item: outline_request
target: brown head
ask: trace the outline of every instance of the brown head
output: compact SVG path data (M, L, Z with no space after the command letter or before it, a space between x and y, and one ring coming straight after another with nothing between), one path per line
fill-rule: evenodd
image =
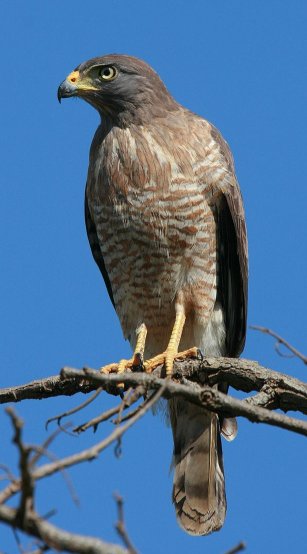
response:
M96 108L102 116L111 120L121 126L126 126L132 123L144 123L156 116L163 116L167 112L177 109L178 105L172 97L155 71L146 63L139 59L125 55L111 54L101 57L94 58L78 66L61 84L58 90L58 100L72 96L82 98Z

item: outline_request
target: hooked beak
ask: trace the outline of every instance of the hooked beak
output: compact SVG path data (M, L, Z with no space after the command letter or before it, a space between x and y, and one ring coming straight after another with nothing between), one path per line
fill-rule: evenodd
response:
M62 98L67 98L75 95L77 90L77 87L71 83L66 79L61 83L61 84L58 89L57 94L58 101L61 103Z
M61 83L58 89L57 94L58 101L61 103L61 99L66 98L77 95L78 88L76 84L79 78L79 71L73 71L73 72L69 74L67 78Z

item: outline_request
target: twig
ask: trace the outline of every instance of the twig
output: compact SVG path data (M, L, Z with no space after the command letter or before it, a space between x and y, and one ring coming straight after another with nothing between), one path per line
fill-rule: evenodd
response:
M33 454L29 459L28 463L30 468L34 468L42 456L44 456L54 461L58 459L55 455L49 452L48 448L54 440L62 431L62 426L53 432L40 446L35 445L31 445L31 450ZM79 499L75 490L72 482L68 474L65 470L61 470L62 477L66 483L68 490L75 505L79 505ZM16 480L14 477L9 480L14 481ZM70 424L66 424L66 427L70 426Z
M175 374L212 386L221 383L226 383L236 389L246 392L256 391L260 392L265 385L269 385L275 390L275 404L269 409L279 408L285 411L300 411L307 414L307 385L297 379L264 367L253 361L233 358L205 358L200 362L197 358L183 361L176 360L174 366ZM81 391L86 392L96 390L102 383L81 379L63 377L63 376L51 377L23 385L0 390L0 403L13 402L31 398L36 399L66 394L71 395ZM156 377L161 375L162 365L153 372ZM118 394L118 390L114 387L107 392ZM70 371L78 371L73 368L64 368L63 373ZM138 374L131 373L132 378Z
M135 373L129 372L119 375L104 375L92 370L80 371L70 368L65 368L63 382L74 382L76 390L80 390L78 382L84 382L85 374L88 388L92 390L100 386L116 389L118 383L123 382L128 386L136 387L141 386L145 389L159 389L164 396L169 397L173 395L183 396L192 402L205 406L214 411L247 417L250 421L263 422L290 430L307 436L307 423L272 412L260 405L253 405L252 400L238 400L222 393L210 387L215 384L225 382L240 390L248 392L254 390L262 392L269 386L274 392L274 401L270 400L269 408L280 408L284 410L297 410L307 414L307 386L298 380L283 374L269 370L252 361L248 360L225 358L205 358L201 363L197 360L191 360L175 363L175 370L179 379L184 375L190 379L208 383L209 387L203 388L192 382L188 385L182 385L171 380L159 379L159 373L163 367L157 368L153 374ZM118 428L102 442L85 452L84 456L80 453L63 459L56 464L47 464L37 469L33 475L34 479L39 479L63 468L85 460L95 458L99 452L118 439L144 412L140 411L122 427ZM6 501L9 497L20 489L20 480L15 480L0 493L0 503ZM35 389L39 388L36 383Z
M115 424L119 424L129 420L130 419L136 414L139 412L143 404L141 404L129 412L125 415L119 415L117 418L117 419L111 421Z
M307 356L303 354L294 347L287 341L282 337L275 332L268 328L260 326L255 325L251 325L250 327L251 329L259 331L270 336L271 336L276 339L277 343L276 348L277 353L282 356L286 356L278 349L278 345L281 344L285 346L293 355L297 357L306 365L307 365Z
M0 521L9 525L14 530L21 554L23 551L15 530L19 529L31 536L39 538L43 542L42 546L35 552L44 552L50 547L58 551L74 552L80 554L130 554L130 550L124 549L116 545L106 543L96 538L73 534L62 530L48 522L39 516L34 509L34 485L35 479L30 469L30 454L32 451L32 447L24 444L22 438L22 434L23 422L14 411L11 407L6 410L11 420L14 432L13 441L17 447L19 455L20 479L19 478L20 504L17 510L0 504ZM41 447L33 447L39 450L39 454L49 455L49 453L43 452ZM152 403L158 398L159 392L153 395ZM53 465L59 465L56 461Z
M24 445L22 441L22 433L23 423L11 407L6 408L6 413L10 416L14 431L13 441L17 446L19 453L19 463L21 478L21 487L20 485L21 493L20 504L16 515L17 519L24 523L28 512L33 510L34 506L33 504L34 500L34 481L29 468L29 457L31 452L31 448Z
M245 400L239 400L210 387L203 385L203 388L195 383L187 385L183 385L172 380L159 378L151 374L126 372L119 375L115 374L106 375L87 368L85 372L66 368L65 375L74 378L84 379L84 376L100 385L108 386L123 383L128 386L142 386L149 389L160 390L164 388L163 392L163 396L167 398L175 396L181 396L194 403L205 407L209 410L233 416L243 416L253 422L265 423L283 428L307 436L307 422L288 417L278 413L272 412L265 408L255 405Z
M97 538L72 533L65 531L42 519L34 512L23 522L16 520L17 510L4 505L0 506L0 521L7 524L12 528L16 527L31 536L39 538L48 545L52 546L55 550L81 554L129 554L127 550L114 544L107 543Z
M137 389L128 397L126 395L120 404L106 411L87 422L73 429L74 433L79 433L83 432L92 427L93 427L95 433L96 432L98 425L103 422L108 420L113 416L120 413L122 410L126 409L136 402L143 393L143 389Z
M10 468L4 464L0 464L0 468L4 473L4 475L0 477L0 480L7 480L11 481L15 479L14 475L11 472ZM1 554L1 551L0 553Z
M102 388L98 388L93 394L93 395L82 403L75 407L69 410L57 415L52 417L47 420L45 426L47 430L49 423L56 421L59 426L61 421L64 417L67 417L76 413L80 411L86 407L94 401L100 394L102 390Z
M12 530L14 537L15 540L18 548L19 554L24 554L23 551L20 539L18 534L16 528L13 528Z
M237 553L242 551L246 549L246 543L245 543L242 541L239 543L234 547L226 552L225 554L237 554Z
M42 554L50 550L50 547L47 545L43 545L39 546L38 541L36 543L37 549L30 552L26 552L25 554Z
M94 432L96 432L98 425L103 422L109 420L112 416L117 414L118 413L120 408L120 404L106 411L85 423L78 426L73 429L74 433L79 433L83 432L92 427L94 428Z
M125 524L124 517L123 502L123 498L117 493L115 493L114 496L117 506L118 516L118 520L115 526L116 529L125 546L127 547L129 554L138 554L132 543L128 535Z
M30 459L29 462L30 467L34 467L47 450L50 445L55 439L62 431L62 428L57 428L52 434L51 433L38 449L36 446L36 451ZM70 424L66 424L66 427L70 426Z
M119 406L118 417L112 422L116 425L128 420L136 414L143 407L144 403L138 406L133 410L131 411L125 416L122 415L124 410L130 407L136 403L143 395L144 397L145 390L143 386L134 388L136 389L130 388L129 389L124 399ZM146 398L145 401L146 403Z
M65 469L61 469L60 472L66 484L69 493L70 493L72 500L76 506L79 506L80 502L72 481L68 473ZM50 460L56 462L59 458L41 446L32 445L31 448L32 451L36 452L36 456L39 457L44 456ZM33 466L33 457L30 461L31 468Z
M157 401L163 394L166 384L166 380L161 387L151 398L135 416L122 426L118 426L110 435L100 442L85 450L54 462L41 466L32 473L32 477L35 481L51 475L71 466L79 464L85 461L90 461L94 459L105 449L114 442L119 440L127 430L143 416ZM21 487L21 481L19 478L8 485L0 494L0 505L7 501L11 497L19 491Z
M33 381L23 385L0 389L0 403L17 402L27 399L40 399L58 396L70 396L80 392L86 394L97 389L85 381L81 382L80 381L76 382L63 379L58 375L53 376Z

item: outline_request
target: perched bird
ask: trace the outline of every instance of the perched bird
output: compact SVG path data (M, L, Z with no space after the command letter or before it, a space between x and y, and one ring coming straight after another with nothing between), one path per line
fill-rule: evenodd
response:
M119 372L142 362L146 371L165 361L166 375L171 374L177 351L197 347L207 356L238 356L244 347L246 327L247 281L248 276L246 227L242 200L229 147L215 127L176 102L154 70L143 61L130 56L111 54L82 63L63 81L58 90L58 98L79 97L91 104L99 113L101 121L92 141L85 197L85 221L90 245L126 337L135 351L132 360L121 360L116 367ZM179 525L192 535L204 535L217 530L224 524L226 502L220 431L230 440L236 435L236 420L219 418L216 414L181 399L172 399L169 404L174 443L174 475L173 498ZM107 372L115 365L103 368Z

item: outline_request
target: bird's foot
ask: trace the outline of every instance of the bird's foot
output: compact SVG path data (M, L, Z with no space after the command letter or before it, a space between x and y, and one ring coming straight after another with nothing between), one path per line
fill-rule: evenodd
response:
M190 358L198 358L201 352L195 347L179 352L175 352L171 348L150 359L143 361L143 356L139 353L135 353L133 357L129 360L125 359L120 360L120 362L111 364L101 367L99 371L106 374L113 373L117 374L126 371L144 371L147 373L151 373L154 369L160 365L164 365L167 377L172 375L174 362L176 360L182 360Z
M143 322L136 331L137 340L133 357L128 360L123 358L119 363L115 363L104 366L100 368L100 372L108 374L111 373L121 373L128 370L135 371L144 371L143 356L145 345L146 338L147 334L147 328Z
M143 357L141 353L137 352L138 353L134 353L133 357L129 359L123 359L116 363L112 363L104 366L99 369L100 372L105 374L114 373L121 373L127 371L144 371Z
M194 347L187 350L178 353L173 348L167 348L167 350L160 354L144 362L144 368L146 373L150 373L157 367L162 364L165 365L166 377L172 376L173 370L174 360L181 360L193 357L198 357L198 348Z
M120 362L111 364L101 367L99 371L102 373L107 374L113 373L120 374L126 371L142 371L144 370L142 353L134 353L134 357L128 360L123 358ZM122 399L124 396L124 387L125 389L124 383L117 383L116 387Z

